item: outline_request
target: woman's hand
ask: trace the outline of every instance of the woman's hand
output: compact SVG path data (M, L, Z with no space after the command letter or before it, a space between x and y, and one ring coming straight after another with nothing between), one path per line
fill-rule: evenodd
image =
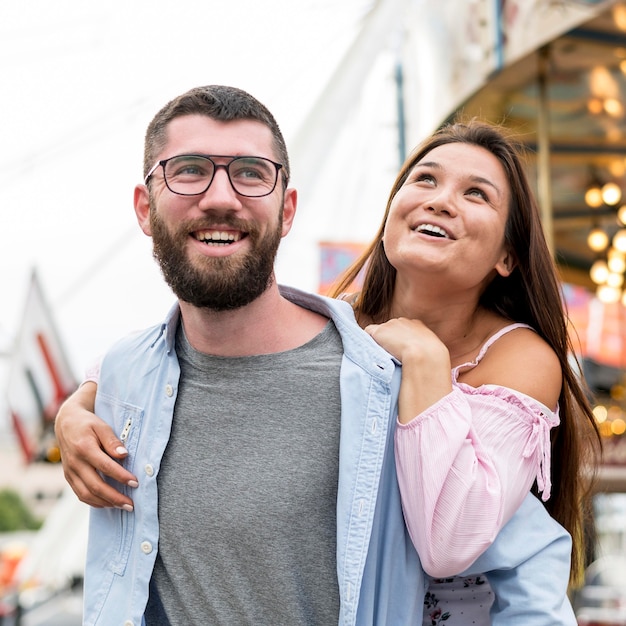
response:
M448 350L438 337L420 321L397 317L382 324L370 324L364 330L382 347L402 363L402 380L399 401L399 422L406 423L452 391L450 358Z
M81 501L97 508L114 507L131 511L133 507L132 500L105 482L101 474L105 475L123 484L133 487L138 487L137 478L121 466L118 461L124 459L128 453L119 439L108 425L94 414L94 405L97 388L96 383L86 382L66 400L60 408L55 421L55 432L59 445L65 477L73 490Z

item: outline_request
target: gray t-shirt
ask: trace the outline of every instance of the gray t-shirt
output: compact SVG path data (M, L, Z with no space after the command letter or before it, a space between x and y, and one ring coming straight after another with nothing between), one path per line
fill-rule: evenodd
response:
M182 370L171 435L158 476L160 540L146 617L149 626L167 624L163 611L173 626L246 625L288 626L337 624L339 612L339 595L336 570L336 513L340 420L339 374L342 352L341 338L331 321L320 334L302 347L281 353L239 358L214 357L194 351L179 328L175 346Z

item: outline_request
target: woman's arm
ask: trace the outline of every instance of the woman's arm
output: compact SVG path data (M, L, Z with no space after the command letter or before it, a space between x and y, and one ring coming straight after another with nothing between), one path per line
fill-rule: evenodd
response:
M81 501L98 508L113 507L132 510L132 500L118 491L103 480L101 473L132 488L138 486L137 478L121 466L118 461L127 457L127 452L122 443L109 426L94 414L94 407L97 385L94 381L89 381L80 386L63 404L60 408L55 421L55 432L61 453L65 478Z
M541 387L541 398L556 403L560 389L560 370L557 359L532 331L525 329L511 332L493 345L479 366L472 370L472 385L452 386L447 348L422 323L409 320L393 320L387 324L367 329L379 343L403 362L402 383L399 399L399 423L396 430L396 463L406 523L425 570L436 578L454 575L468 567L491 543L522 502L536 478L546 497L550 490L549 429L558 422L555 415L527 393ZM503 382L513 384L517 389L502 386Z
M406 425L398 424L395 437L396 463L404 514L408 529L426 572L435 577L447 577L466 569L495 539L502 526L509 520L528 493L536 478L546 497L550 490L549 471L550 427L556 423L556 417L532 399L503 388L493 388L474 394L455 388L450 394Z

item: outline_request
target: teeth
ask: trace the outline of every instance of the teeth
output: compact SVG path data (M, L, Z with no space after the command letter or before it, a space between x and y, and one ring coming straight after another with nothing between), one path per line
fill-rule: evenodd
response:
M213 245L226 245L233 242L239 241L242 237L241 232L229 232L214 230L216 231L207 230L196 232L194 236L198 240Z
M435 225L429 224L420 224L415 230L420 233L426 233L431 235L445 238L449 239L450 238L446 231L440 227Z

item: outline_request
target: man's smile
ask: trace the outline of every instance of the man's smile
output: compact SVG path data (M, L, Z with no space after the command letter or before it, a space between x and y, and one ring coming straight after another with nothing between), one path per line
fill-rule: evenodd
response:
M217 246L226 246L238 241L248 235L239 231L206 230L195 231L192 236L199 241L203 242L208 245Z

